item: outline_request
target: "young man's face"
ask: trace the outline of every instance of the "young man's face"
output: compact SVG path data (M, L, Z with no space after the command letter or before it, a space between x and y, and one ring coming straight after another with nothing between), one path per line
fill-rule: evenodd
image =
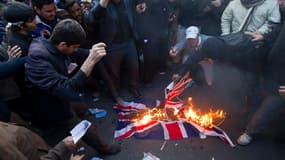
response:
M79 3L74 3L74 4L73 6L69 8L70 13L72 17L72 18L81 23L83 19L83 15L82 8L77 4Z
M37 14L42 17L46 19L46 20L53 21L55 19L56 11L56 7L54 3L50 3L50 4L43 5L43 7L41 9L35 8Z
M190 46L194 48L198 46L199 39L197 38L191 38L187 39L187 40Z
M36 30L37 24L36 18L34 18L31 22L27 22L25 23L26 27L26 30L32 32L34 32Z
M82 2L81 5L82 9L85 9L90 10L91 6L91 3L87 2Z

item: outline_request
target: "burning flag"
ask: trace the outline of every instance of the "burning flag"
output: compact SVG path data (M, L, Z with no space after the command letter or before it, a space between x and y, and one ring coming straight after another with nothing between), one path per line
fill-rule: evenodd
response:
M196 111L194 109L191 98L190 97L187 104L175 98L180 95L188 84L193 82L189 79L185 80L180 80L177 84L172 83L166 88L165 93L165 98L163 106L160 103L160 106L156 103L146 105L142 103L137 103L133 102L124 104L126 106L115 105L114 107L118 112L119 117L119 121L117 127L115 131L115 138L122 139L128 138L134 135L136 138L149 139L161 139L170 140L187 138L196 136L200 136L200 138L205 138L208 136L213 136L218 137L228 144L232 147L235 146L225 132L214 124L218 118L223 121L225 117L225 113L221 110L213 111L203 114Z

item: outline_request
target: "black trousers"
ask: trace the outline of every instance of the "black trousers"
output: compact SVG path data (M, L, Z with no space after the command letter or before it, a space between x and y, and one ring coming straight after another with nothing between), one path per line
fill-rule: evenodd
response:
M122 43L116 44L110 44L112 45L107 48L107 54L104 58L104 62L117 89L118 88L120 87L121 74L122 67L124 67L127 71L127 78L129 82L129 87L135 88L138 86L139 78L139 69L138 56L134 41L130 39L130 41Z
M143 45L142 50L143 58L144 56L142 67L143 65L142 73L142 77L144 82L147 83L151 82L155 74L159 71L165 71L166 69L166 64L168 53L168 46L167 40L160 39L156 38L157 39L153 38L152 39L148 39L148 41Z

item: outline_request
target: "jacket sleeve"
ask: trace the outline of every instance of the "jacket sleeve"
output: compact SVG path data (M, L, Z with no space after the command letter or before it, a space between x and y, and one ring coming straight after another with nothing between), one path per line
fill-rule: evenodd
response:
M271 3L268 13L268 16L266 22L256 31L262 34L266 34L272 31L273 25L277 23L280 23L281 17L279 9L279 6L276 0L273 0Z
M49 150L48 154L45 155L40 158L42 160L64 160L65 158L65 157L69 156L70 152L70 151L64 143L65 142L60 141L62 142L60 142L53 148Z
M95 4L91 9L89 13L88 18L91 23L100 23L98 22L104 20L107 14L107 9L102 7L99 2Z
M177 42L177 43L172 47L177 48L178 53L181 53L184 48L185 48L186 42L187 41L185 36L184 38Z
M205 58L206 58L206 56L203 52L202 53L200 49L197 53L190 55L186 61L180 68L178 72L178 74L182 76L185 75L186 72L188 71L192 72L191 71L192 66L196 64Z
M85 80L86 80L87 76L80 70L73 76L69 77L63 73L59 73L56 69L50 62L48 58L41 55L38 55L30 53L25 66L26 73L26 77L29 82L31 82L31 85L43 90L45 90L55 95L65 99L77 101L80 100L79 93L83 86ZM38 50L34 50L34 52L41 52Z
M231 33L231 22L233 18L233 10L232 5L233 7L233 2L230 2L224 11L221 18L221 25L222 35L226 35Z
M28 160L28 158L21 152L19 150L16 146L10 143L5 140L1 139L0 146L0 152L1 158L10 159L10 160L15 159L24 160ZM2 157L3 156L5 157Z
M0 62L0 78L5 78L9 76L13 75L22 70L24 70L24 64L26 60L26 57L19 57L21 58L16 58L12 60L8 61Z

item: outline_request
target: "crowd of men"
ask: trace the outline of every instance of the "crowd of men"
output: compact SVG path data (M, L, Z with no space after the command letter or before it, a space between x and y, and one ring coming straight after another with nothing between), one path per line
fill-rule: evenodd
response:
M283 23L285 8L285 0L131 0L35 0L20 1L1 1L0 24L0 83L1 87L0 116L0 137L6 141L0 141L0 155L5 154L13 159L60 159L64 157L70 159L82 159L83 156L69 156L75 146L68 132L85 117L87 110L83 97L102 91L102 88L108 88L108 93L115 103L124 104L124 100L119 93L125 87L134 98L139 98L143 96L138 88L140 83L150 84L156 74L164 74L170 68L174 68L173 81L190 75L198 85L210 85L200 73L206 65L211 66L217 63L229 63L245 72L248 83L248 105L260 105L237 142L241 145L246 145L250 143L256 134L261 132L276 115L284 115L284 110L285 101L282 97L285 91L284 48L285 29ZM119 145L105 143L99 135L95 126L91 125L83 141L98 151L101 156L116 154L122 149ZM19 114L37 134L25 128L10 124L11 116L15 113ZM233 37L239 32L251 40L242 46L232 45L227 42L228 37ZM60 130L62 134L53 141L59 144L52 150L41 137L57 135ZM36 139L34 144L25 145L32 139ZM127 83L121 82L127 79Z

